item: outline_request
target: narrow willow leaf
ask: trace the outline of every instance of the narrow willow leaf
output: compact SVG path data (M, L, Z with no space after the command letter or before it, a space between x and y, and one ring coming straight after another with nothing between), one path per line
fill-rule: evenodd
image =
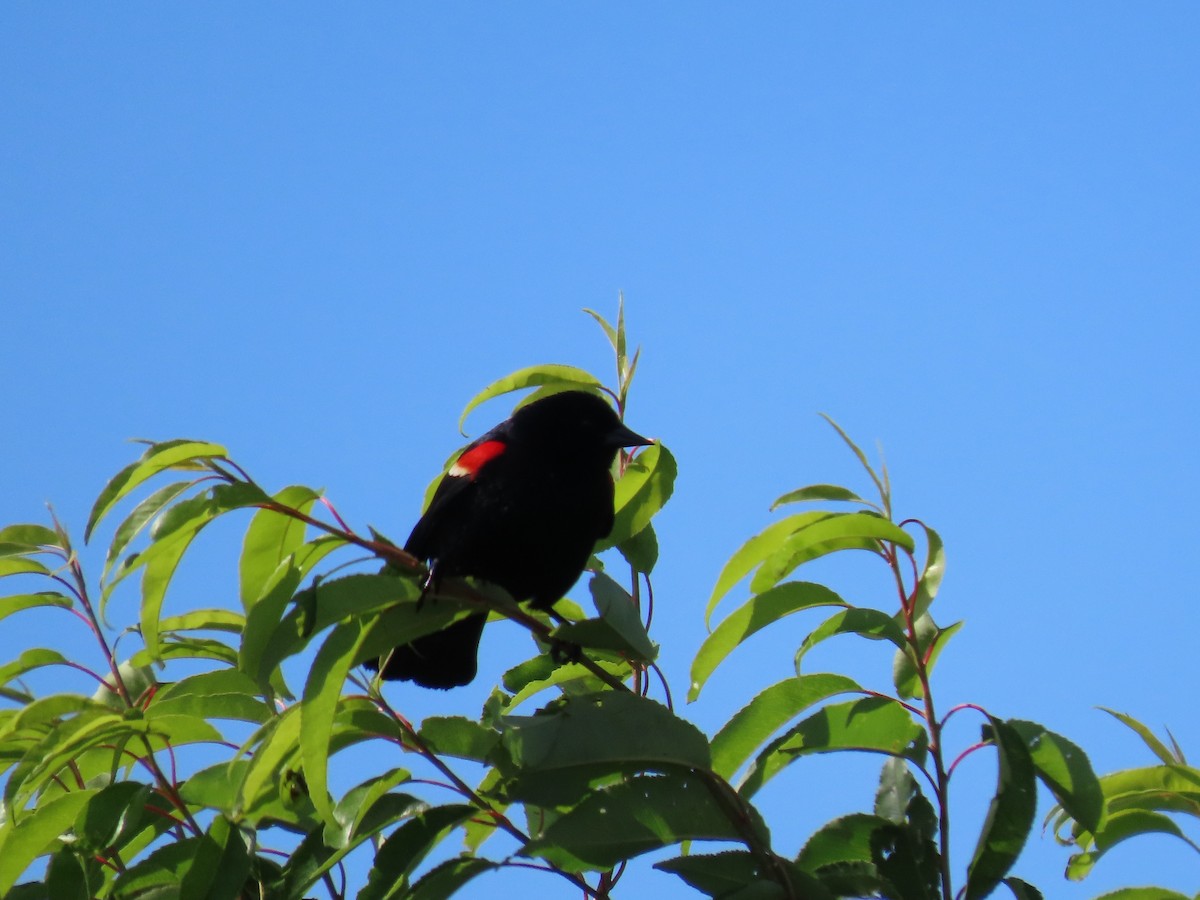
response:
M657 562L659 554L659 547L653 524L648 524L635 535L617 544L617 548L624 559L628 562L635 572L647 574L652 572Z
M1194 898L1175 891L1157 887L1131 887L1120 889L1100 895L1096 900L1194 900Z
M891 616L878 610L867 608L852 607L836 613L811 632L803 641L795 656L795 664L798 675L803 657L816 645L833 636L843 634L855 634L871 640L888 640L902 650L906 647L906 638L904 633Z
M469 400L459 420L459 431L465 434L462 429L467 417L477 406L495 397L528 387L550 385L560 385L565 388L598 390L601 386L601 382L585 370L565 365L547 364L521 369L491 383Z
M17 524L0 528L0 546L13 547L15 552L19 553L32 552L42 552L50 548L65 549L59 533L48 527L37 524Z
M1127 714L1121 713L1106 707L1098 707L1103 711L1112 716L1136 733L1151 751L1163 763L1169 765L1185 763L1180 754L1168 749L1153 733L1149 728L1133 717Z
M54 650L45 648L32 648L22 652L17 659L0 667L0 685L6 684L18 677L36 669L52 665L65 665L70 662L60 653Z
M680 771L663 775L638 775L606 789L596 791L551 824L542 836L531 841L522 848L521 855L543 858L556 865L571 869L608 869L623 861L653 850L686 840L713 840L740 841L743 837L741 831L699 776Z
M13 613L32 608L45 607L71 608L74 604L72 599L58 592L49 591L26 594L11 595L0 598L0 621Z
M851 678L835 674L812 674L787 679L764 690L730 719L713 738L711 746L713 770L728 781L758 747L780 728L805 709L830 697L862 690Z
M874 836L881 829L894 828L896 823L879 815L856 813L837 818L825 824L808 839L798 855L796 862L803 870L816 873L823 866L855 862L875 863Z
M410 893L404 895L411 900L443 900L450 897L469 881L481 874L500 868L498 863L485 859L464 855L443 862L422 876L412 887Z
M6 895L26 869L40 856L52 849L57 843L61 835L67 832L83 807L97 791L90 789L74 791L43 804L16 823L10 818L0 826L0 895Z
M1174 837L1191 847L1193 851L1200 853L1200 848L1186 836L1177 823L1167 815L1156 812L1139 809L1128 809L1108 815L1103 831L1096 837L1093 849L1074 855L1069 859L1066 874L1067 878L1074 881L1080 880L1087 876L1102 856L1117 845L1133 837L1151 834L1162 834Z
M915 626L920 654L926 659L924 665L927 673L931 673L942 651L950 639L963 625L963 621L955 622L943 629L937 625L927 611L916 620ZM893 663L893 679L899 696L904 699L923 698L923 689L911 646L907 645L897 650Z
M245 625L245 616L227 609L199 609L181 615L164 618L160 620L161 633L192 631L215 631L236 634L242 633Z
M717 605L730 589L779 548L792 533L817 521L829 517L832 513L816 511L793 515L772 524L743 544L727 562L718 576L717 582L706 606L705 625L711 628L711 616Z
M106 555L101 576L102 581L107 579L112 566L116 564L121 555L136 536L158 513L190 488L196 485L197 481L180 481L162 487L140 502L121 523L117 528Z
M239 566L241 603L244 609L249 610L259 598L266 584L281 563L296 553L305 542L307 525L302 521L270 508L265 508L258 511L253 518L244 538ZM274 494L272 499L281 505L307 514L321 494L305 486L289 486Z
M589 580L589 589L596 609L600 616L622 639L630 656L638 662L652 662L657 657L657 649L647 634L638 609L634 604L632 596L620 585L604 573L598 573Z
M879 553L879 542L891 542L910 550L915 546L909 533L873 512L831 513L795 531L769 556L764 560L751 581L751 591L762 592L777 584L801 564L842 549L862 549Z
M529 699L552 687L558 687L569 693L595 693L604 690L606 686L588 669L576 662L555 667L542 677L528 680L522 683L504 705L503 712L507 714ZM624 681L632 674L632 667L626 662L614 662L595 660L595 664L619 680ZM546 654L540 654L539 659L554 665Z
M389 900L411 897L409 879L413 871L450 830L479 813L474 806L457 804L430 808L415 816L395 830L380 846L368 875L367 885L357 894L357 900Z
M925 564L917 585L914 599L913 616L917 618L924 616L937 594L944 576L946 560L944 546L939 533L920 522L926 536L926 557Z
M797 502L822 501L853 502L876 508L875 505L865 500L854 492L844 487L830 484L813 484L787 493L776 499L769 508L774 511L781 506Z
M819 881L789 861L779 858L774 867L767 868L758 856L743 850L709 854L695 854L668 859L654 864L654 868L675 874L691 887L711 897L777 900L792 896L799 900L834 900L834 895L824 888ZM773 881L781 872L790 882L790 891Z
M274 671L274 666L263 668L263 656L274 635L289 604L307 575L330 553L344 545L343 540L322 536L302 546L281 563L264 584L258 597L253 602L247 614L238 656L238 667L265 686Z
M1021 879L1012 876L1002 879L1002 883L1008 887L1016 900L1044 900L1043 894L1037 888Z
M355 620L349 620L335 626L316 655L306 683L300 705L301 717L300 747L304 770L314 805L326 823L334 821L327 785L327 768L333 720L344 683L366 633L361 623Z
M301 722L300 705L295 705L288 708L279 716L272 719L247 740L238 753L250 753L250 765L246 768L238 789L238 807L245 815L249 824L255 824L257 819L254 813L276 796L281 772L294 759L299 766Z
M499 733L472 720L459 716L432 716L423 720L419 733L421 739L429 749L440 756L448 756L484 762L489 760L499 745L501 739Z
M1024 741L1038 777L1050 790L1059 804L1077 821L1093 834L1098 832L1104 812L1104 793L1086 755L1076 744L1036 723L1009 719L1008 724Z
M597 543L597 552L624 542L641 532L669 499L672 494L677 473L677 463L668 449L659 442L644 449L627 467L615 486L615 515L613 527L609 535Z
M855 455L874 483L886 505L888 494L885 484L876 473L870 464L865 454L841 427L831 417L824 413L820 413L821 417L834 429Z
M688 701L694 701L714 670L736 647L757 631L793 613L806 609L824 606L849 606L842 598L822 585L805 582L788 582L755 596L721 622L708 636L702 644L692 664Z
M867 697L861 699L829 705L805 719L766 746L758 755L739 786L739 792L746 798L753 796L768 781L801 756L817 753L846 750L881 753L906 758L919 758L924 752L926 733L907 710L896 701L881 697Z
M227 450L222 446L206 442L183 440L173 440L166 442L152 444L138 460L125 468L110 480L98 497L89 516L85 532L85 541L89 539L94 528L116 503L142 483L163 471L184 466L189 462L199 459L227 459Z
M15 575L29 574L50 575L50 569L36 560L25 557L9 556L11 557L0 557L0 577Z
M238 827L219 814L212 821L207 831L200 839L194 852L192 864L182 878L178 894L179 900L238 900L250 871L251 862L247 841Z
M583 308L583 312L592 317L603 330L611 345L615 353L618 352L618 335L616 329L599 313L589 308Z
M1025 844L1032 826L1036 807L1035 767L1025 743L1018 731L1008 723L989 716L991 734L998 751L998 777L997 786L972 860L969 866L965 895L968 900L981 900L993 891L1015 862Z
M73 831L79 847L92 853L103 853L111 848L120 848L136 833L152 824L150 813L145 809L153 794L152 786L134 781L124 781L111 784L97 792L80 811L73 826Z
M181 715L198 717L204 719L230 719L262 724L275 713L272 706L259 698L257 684L243 673L232 668L193 675L165 687L157 693L145 712L147 718L151 720L164 715Z

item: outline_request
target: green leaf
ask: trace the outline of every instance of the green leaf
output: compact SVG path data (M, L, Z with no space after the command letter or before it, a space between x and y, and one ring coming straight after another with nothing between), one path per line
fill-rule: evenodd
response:
M301 723L300 746L304 772L310 788L310 795L318 812L326 822L333 822L333 808L330 802L327 787L327 767L334 714L349 670L355 661L356 654L366 635L366 631L358 620L348 620L335 627L318 652L306 683L300 706Z
M870 464L865 454L839 425L828 415L820 412L821 417L834 429L855 455L874 483L886 505L889 493L884 482L876 473Z
M17 678L35 669L53 665L66 665L70 662L59 652L45 648L32 648L22 652L17 659L0 667L0 685L5 685Z
M1012 867L1024 846L1033 823L1036 806L1035 766L1020 732L1010 724L989 715L991 735L998 749L998 783L973 858L969 866L965 895L968 900L980 900L990 894Z
M647 574L652 572L657 562L659 553L659 547L655 531L652 524L648 524L637 533L616 545L618 551L635 572Z
M662 443L656 443L645 448L629 463L620 479L616 482L614 502L615 510L614 525L608 536L598 542L596 552L618 545L640 533L669 499L672 494L677 473L677 463L668 449Z
M1129 887L1106 893L1096 898L1096 900L1193 900L1193 898L1179 892L1157 887Z
M547 364L521 369L491 383L469 400L459 420L460 433L466 434L462 430L466 419L472 410L488 400L498 396L528 387L550 385L560 386L565 389L569 388L595 391L601 387L601 382L584 370L565 365Z
M589 588L595 607L601 618L615 633L620 639L621 646L614 648L638 662L652 662L657 656L657 648L650 639L642 622L640 613L631 596L625 589L604 573L597 573L589 581Z
M579 804L552 823L542 836L531 841L521 850L522 855L539 857L568 869L590 868L604 870L643 853L686 840L702 839L740 841L742 834L700 776L683 771L660 775L636 775L625 781L589 794ZM765 830L759 821L755 830Z
M795 531L769 556L764 560L751 581L751 590L757 593L771 588L802 564L830 553L846 549L861 549L879 553L879 542L891 542L911 551L915 546L912 537L898 526L876 514L864 512L830 514Z
M917 585L914 600L913 616L917 618L923 617L936 596L945 573L945 552L942 540L937 532L920 522L925 532L927 549L925 564Z
M947 642L962 626L962 621L954 623L943 629L937 625L927 611L915 620L915 627L920 655L925 659L925 669L927 674L931 672ZM893 680L899 696L903 699L923 698L923 691L918 670L911 647L907 644L896 651L893 663ZM903 613L899 613L893 620L903 620Z
M51 574L50 569L36 560L24 557L0 557L0 578L12 575L32 574L47 575Z
M728 780L761 744L781 727L805 709L830 697L839 694L861 691L860 686L850 678L835 674L811 674L787 679L764 690L730 719L712 740L711 746L713 770Z
M1104 811L1104 795L1100 784L1085 753L1076 744L1036 723L1009 719L1008 723L1023 740L1028 750L1037 775L1064 809L1090 832L1097 833Z
M47 890L54 900L91 900L103 889L104 871L96 859L83 857L75 853L73 847L65 846L50 857L46 870L45 881Z
M610 691L596 694L563 698L531 717L504 717L503 744L515 766L516 776L510 787L509 796L544 806L572 802L594 785L620 772L677 769L710 769L709 742L694 725L676 717L658 702L629 693Z
M150 520L164 508L186 491L196 485L197 480L172 483L160 488L139 503L122 522L117 528L106 555L102 570L101 581L106 580L111 569L124 551Z
M836 613L826 620L805 638L795 656L795 664L798 675L803 657L817 644L832 636L843 634L855 634L871 640L888 640L902 650L907 646L904 631L897 625L892 616L875 609L852 607Z
M582 311L592 317L603 330L611 345L615 353L619 352L618 333L601 314L589 308L583 308Z
M798 855L796 862L804 871L815 873L824 866L856 861L874 864L873 846L875 833L881 829L894 827L896 823L877 815L857 813L837 818L825 824L809 838Z
M464 855L446 861L436 866L420 878L412 887L411 892L406 895L410 900L445 900L454 894L469 881L481 874L499 868L499 864L485 859Z
M167 442L151 444L140 459L126 467L109 481L98 497L89 516L85 532L85 541L89 539L94 528L116 503L141 484L163 471L178 468L186 468L188 463L200 459L227 459L227 450L220 445L204 442L185 440L173 440Z
M72 599L60 593L51 591L26 594L11 595L0 598L0 620L17 612L32 608L45 607L72 608L73 604Z
M781 885L770 880L779 873L767 869L759 858L747 851L738 850L713 854L681 856L655 863L654 868L675 874L696 890L715 898L742 896L739 892L745 888L759 888L764 898L782 898L788 895ZM779 859L776 863L791 883L791 895L797 900L833 900L833 896L815 879L787 860Z
M281 623L285 610L308 573L330 553L344 545L342 540L329 537L321 537L300 547L279 565L262 587L260 594L247 613L238 658L238 668L265 686L278 663L287 655L286 651L272 663L264 666L263 657Z
M1069 859L1066 874L1070 880L1080 880L1088 874L1101 857L1115 846L1133 837L1151 834L1164 834L1178 839L1200 854L1200 847L1188 838L1176 822L1167 815L1144 809L1126 809L1112 813L1106 818L1103 830L1095 835L1094 848L1074 855Z
M241 634L245 626L245 617L230 610L220 609L199 609L180 615L160 619L160 628L162 634L187 631L216 631L234 634Z
M244 609L249 610L260 597L264 588L282 562L291 558L304 545L307 525L302 521L270 508L263 508L255 514L245 536L239 565L241 602ZM305 486L289 486L273 495L273 501L306 514L321 495L317 492Z
M79 812L72 827L79 847L93 854L104 853L111 848L120 848L137 833L153 824L152 814L147 811L146 806L153 796L153 789L148 785L133 781L125 781L111 784L97 792Z
M1016 900L1044 900L1042 893L1034 886L1016 877L1007 877L1001 880L1010 890Z
M249 762L238 785L238 809L244 811L250 823L254 825L259 808L277 798L281 772L292 760L299 767L301 726L300 705L294 705L272 719L247 740L238 753L246 753L253 749Z
M842 486L827 484L813 484L790 492L781 496L772 503L770 510L774 511L784 505L799 502L822 501L852 502L874 507L875 505L865 500L854 492Z
M161 690L146 709L146 717L151 720L167 715L193 716L205 719L223 719L238 720L262 724L275 714L272 706L259 697L257 684L242 672L232 669L225 669L190 676Z
M500 736L497 732L463 716L438 716L426 718L422 723L419 733L421 740L438 756L448 756L487 762L500 744Z
M0 827L0 895L5 894L36 858L51 850L60 837L72 826L80 810L97 791L85 789L65 794L41 805L16 823L9 817Z
M881 697L867 697L861 699L830 705L803 720L760 752L739 787L739 793L748 798L754 795L766 782L800 756L840 750L850 750L881 753L915 759L920 757L924 750L925 732L913 719L910 713L896 701Z
M806 582L789 582L753 597L730 615L706 638L692 663L691 682L687 699L690 703L697 698L703 686L719 664L750 635L792 613L819 606L849 606L842 598L822 585Z
M1127 714L1121 713L1106 707L1100 707L1100 709L1117 719L1137 734L1151 751L1163 763L1168 765L1177 764L1187 763L1164 745L1153 733L1149 728L1133 717Z
M0 528L0 547L6 548L0 555L44 552L49 549L66 549L59 534L51 528L36 524L17 524Z
M721 599L740 581L759 564L778 550L792 533L833 514L828 512L815 511L793 515L772 524L745 542L727 562L718 576L717 582L706 606L705 615L706 626L710 627L712 614Z
M396 898L409 898L409 878L418 865L449 831L477 814L478 810L471 805L457 804L430 808L415 816L395 830L383 843L376 854L366 885L357 896L357 900L392 900Z
M183 876L178 894L179 900L238 900L250 872L251 860L246 836L224 816L219 815L214 818L207 831L200 839L193 854L193 862Z
M537 661L547 663L548 671L541 677L529 678L523 682L504 706L505 713L515 709L528 699L551 687L559 687L567 694L591 694L605 690L606 685L581 664L575 663L556 666L547 654L539 654ZM595 660L595 664L619 680L624 681L632 674L632 668L626 661L614 662ZM527 673L534 673L532 666Z

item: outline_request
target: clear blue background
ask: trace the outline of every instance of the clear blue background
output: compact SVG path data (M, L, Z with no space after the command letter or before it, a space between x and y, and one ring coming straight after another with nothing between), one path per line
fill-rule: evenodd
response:
M454 427L464 401L490 380L533 362L566 362L609 374L605 340L579 308L613 312L624 289L632 338L644 348L628 420L671 446L682 466L676 496L661 518L655 635L678 699L704 630L701 612L721 563L770 517L771 499L810 481L869 486L817 411L827 411L866 446L884 445L901 516L918 516L944 534L950 564L936 616L968 623L943 656L935 686L943 710L962 700L1044 723L1082 743L1101 772L1152 762L1136 738L1093 707L1102 704L1133 713L1200 755L1196 708L1197 289L1200 285L1200 8L1188 3L836 4L308 4L98 5L11 2L0 7L0 371L4 392L0 521L43 521L48 500L78 536L99 486L138 452L125 438L195 436L220 441L266 485L322 484L345 517L403 539L428 481L460 439ZM797 763L763 795L779 849L792 853L828 817L869 807L877 760L823 758ZM1199 888L1197 856L1179 842L1143 840L1118 848L1081 887L1061 881L1066 852L1037 836L1016 871L1054 897L1089 897L1123 883ZM759 687L788 675L794 648L813 621L795 621L745 646L686 715L711 733ZM207 539L212 566L184 572L173 608L232 602L236 526ZM954 843L960 882L994 775L990 753L963 764ZM812 666L888 684L891 653L845 637L814 654ZM853 602L892 604L888 583L866 557L820 571ZM63 621L5 620L0 657L33 643L90 649ZM390 689L403 712L476 714L490 682L447 694ZM484 671L497 673L528 653L524 638L502 624L485 640ZM530 873L480 878L465 896L490 897L514 883L568 897L564 882ZM691 896L678 881L637 864L619 895ZM502 400L472 415L473 434L508 414ZM969 712L949 734L960 748L978 737ZM137 613L132 592L113 605L119 623Z

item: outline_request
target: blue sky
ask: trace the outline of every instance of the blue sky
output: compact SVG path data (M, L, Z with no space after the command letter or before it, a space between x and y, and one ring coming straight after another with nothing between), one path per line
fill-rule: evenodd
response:
M5 390L0 520L42 520L49 500L78 536L100 485L136 454L126 438L196 436L223 442L263 483L323 485L344 516L402 538L416 517L424 485L460 441L454 427L464 402L491 379L534 362L563 362L610 374L603 338L579 308L612 312L623 289L632 338L644 347L628 420L671 446L681 465L676 497L661 517L655 634L678 697L703 633L702 609L722 562L770 519L769 502L794 486L827 480L868 487L817 411L828 412L865 446L884 446L901 515L924 518L947 541L948 577L934 614L967 622L938 667L941 705L974 700L1000 715L1036 719L1082 743L1101 772L1150 762L1137 740L1093 707L1128 710L1200 755L1196 651L1195 465L1200 212L1200 11L1190 3L955 6L845 4L534 4L93 6L10 2L0 9L0 374ZM767 805L781 849L793 849L828 817L866 807L877 761L819 759L791 768ZM1017 872L1057 897L1090 897L1119 884L1156 882L1195 892L1197 860L1183 845L1150 841L1117 849L1081 887L1060 880L1065 852L1037 838ZM683 712L711 733L759 687L787 675L797 633L763 636L728 663L724 681ZM814 654L813 666L887 682L891 654L844 639ZM993 770L982 754L965 768L958 865L965 866ZM397 699L412 715L478 711L484 680L458 693ZM851 600L888 602L877 573L864 562L827 571ZM626 893L688 896L677 881L639 869ZM226 588L193 574L173 603L207 605ZM206 550L232 586L236 528ZM482 663L497 673L520 656L493 634ZM2 656L59 634L0 633ZM508 413L502 400L476 411L467 428L476 434ZM501 882L484 878L467 896L489 896Z

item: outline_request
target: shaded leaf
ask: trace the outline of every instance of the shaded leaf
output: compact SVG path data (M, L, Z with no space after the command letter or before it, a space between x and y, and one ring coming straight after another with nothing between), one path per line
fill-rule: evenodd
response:
M615 513L614 524L609 534L597 543L597 552L619 544L639 534L669 499L673 492L677 471L677 462L664 444L656 443L645 448L629 463L620 479L616 482L614 501Z

